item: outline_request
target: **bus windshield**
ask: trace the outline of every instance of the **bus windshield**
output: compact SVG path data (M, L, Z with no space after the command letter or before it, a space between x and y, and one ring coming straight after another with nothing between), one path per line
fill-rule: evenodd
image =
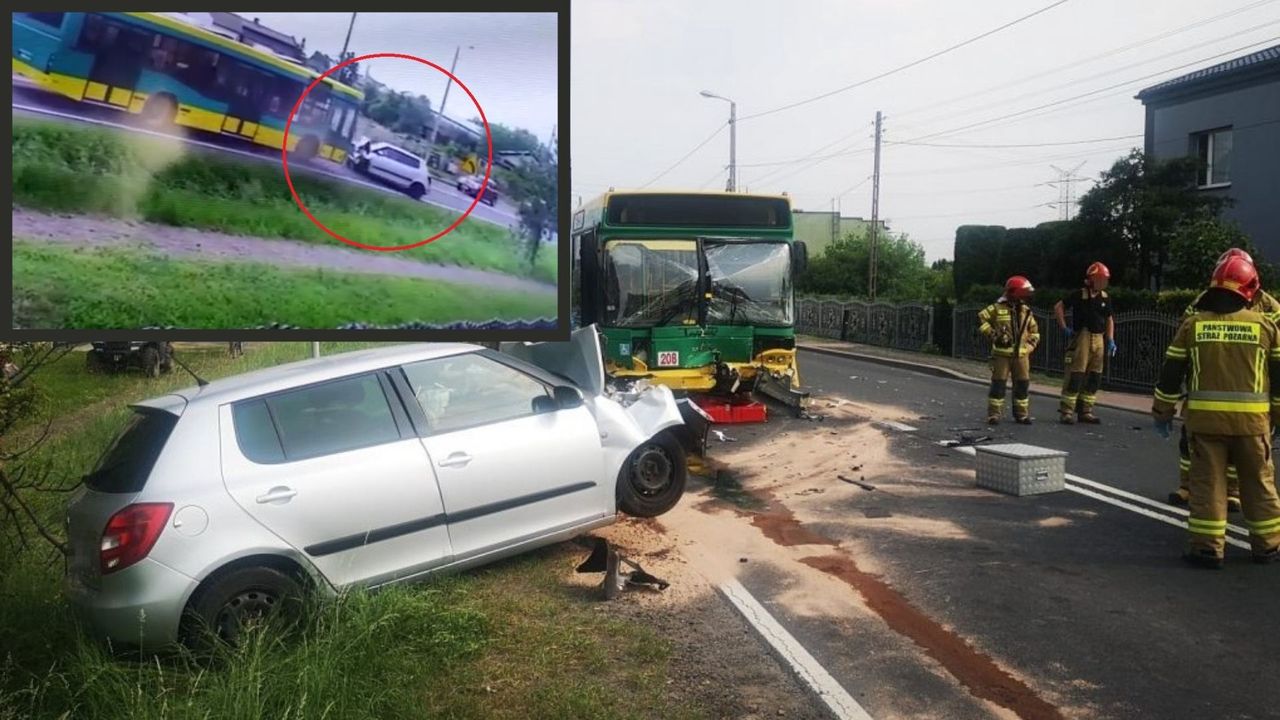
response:
M644 327L697 324L703 292L708 289L706 324L786 327L793 323L793 289L791 283L791 253L788 243L777 241L703 241L706 275L700 272L697 242L692 240L629 240L606 243L605 259L605 325L619 327Z
M605 263L605 325L619 327L648 327L673 324L693 324L697 322L698 307L699 267L696 242L691 240L656 240L652 241L617 241L606 244Z
M782 242L723 242L705 241L704 248L711 290L708 304L707 325L791 326L793 320L793 294L791 284L791 256L789 244Z

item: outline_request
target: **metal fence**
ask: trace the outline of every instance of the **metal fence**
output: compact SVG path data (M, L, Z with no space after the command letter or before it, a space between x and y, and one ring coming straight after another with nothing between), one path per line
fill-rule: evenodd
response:
M933 309L931 305L825 301L805 298L796 300L797 316L796 331L803 334L912 351L920 351L932 344L933 326Z
M1174 315L1144 311L1140 312L1117 313L1115 317L1115 338L1119 349L1116 357L1106 359L1103 378L1104 387L1121 390L1149 391L1153 389L1167 348L1178 329L1180 318ZM958 305L954 311L952 348L954 357L983 360L989 358L989 343L980 335L977 315L984 305ZM1064 370L1066 339L1050 312L1033 310L1041 332L1041 343L1031 358L1032 370L1060 375Z

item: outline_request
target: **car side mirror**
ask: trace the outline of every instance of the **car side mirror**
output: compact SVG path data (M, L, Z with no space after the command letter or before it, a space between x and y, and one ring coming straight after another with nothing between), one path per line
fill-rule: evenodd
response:
M793 266L795 275L803 274L807 270L808 262L807 245L803 242L798 241L793 243L794 253L794 262Z
M542 414L553 413L559 409L558 402L553 398L545 395L541 395L534 398L532 402L532 409L534 414Z
M584 401L583 396L580 390L574 387L568 386L558 386L553 389L553 395L555 402L560 409L570 409L582 406Z

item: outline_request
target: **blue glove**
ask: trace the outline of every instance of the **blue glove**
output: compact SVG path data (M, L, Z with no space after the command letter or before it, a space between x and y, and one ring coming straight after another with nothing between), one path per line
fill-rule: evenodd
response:
M1072 328L1068 326L1063 329L1065 336L1067 342L1070 342L1074 334L1074 332Z
M1117 354L1118 348L1116 344L1112 339L1108 338L1106 341L1106 349L1109 356L1113 357Z
M1164 439L1169 439L1172 431L1172 419L1155 419L1153 422L1153 426L1156 432Z

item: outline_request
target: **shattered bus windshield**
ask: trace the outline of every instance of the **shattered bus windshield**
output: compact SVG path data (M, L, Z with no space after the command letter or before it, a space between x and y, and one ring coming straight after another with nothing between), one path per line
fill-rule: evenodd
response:
M662 240L658 241L622 241L610 243L606 246L605 316L609 325L621 327L648 327L672 324L692 324L697 322L699 274L696 242L683 240Z
M729 242L719 243L708 241L704 246L711 288L707 319L709 325L791 326L793 319L793 303L791 287L791 261L789 245L783 242Z

